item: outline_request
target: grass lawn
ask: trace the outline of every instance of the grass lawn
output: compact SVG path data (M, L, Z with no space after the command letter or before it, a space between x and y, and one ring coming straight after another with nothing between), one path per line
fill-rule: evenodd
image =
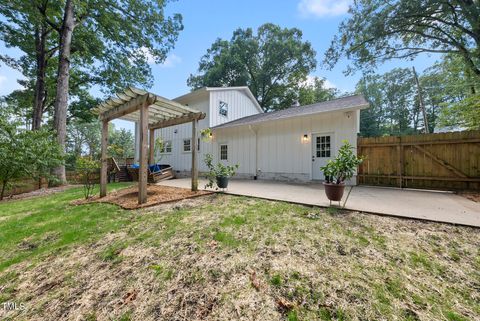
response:
M5 312L0 305L0 320L234 320L480 320L480 230L472 228L315 208L243 197L212 195L135 211L126 211L107 204L70 205L71 201L82 196L80 187L43 197L0 203L0 302L13 302L25 304L26 310ZM110 188L120 188L127 184L111 184Z

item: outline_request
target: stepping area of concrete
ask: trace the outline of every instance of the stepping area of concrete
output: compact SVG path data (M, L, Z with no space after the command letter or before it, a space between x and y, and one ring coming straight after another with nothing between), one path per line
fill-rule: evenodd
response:
M480 227L480 204L466 198L450 192L443 192L362 186L346 187L344 199L351 188L351 192L345 207L346 209L371 213L418 219ZM276 181L231 179L226 193L236 195L250 196L267 199L292 202L302 204L326 207L330 204L325 195L323 185L319 183L311 183L301 184ZM190 188L190 178L181 178L160 182L160 185ZM206 181L199 179L199 188L205 187Z

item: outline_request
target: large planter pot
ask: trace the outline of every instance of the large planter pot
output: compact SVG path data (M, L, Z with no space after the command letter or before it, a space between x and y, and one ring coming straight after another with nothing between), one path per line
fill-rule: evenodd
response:
M345 183L336 184L332 183L328 183L324 182L323 184L325 188L325 192L327 196L327 198L331 201L340 201L342 198L344 193L345 187Z
M229 177L227 176L217 176L216 179L217 187L222 189L227 188L228 184Z

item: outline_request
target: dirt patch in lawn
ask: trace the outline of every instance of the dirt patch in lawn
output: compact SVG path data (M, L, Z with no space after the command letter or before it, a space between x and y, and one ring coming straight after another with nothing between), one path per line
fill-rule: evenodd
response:
M115 204L124 209L136 209L154 206L159 204L175 202L185 199L197 197L205 195L212 194L212 192L206 191L198 191L194 192L189 189L165 186L149 185L147 188L147 202L140 205L138 203L138 186L133 186L108 193L106 197L100 198L97 196L88 200L78 200L73 202L74 205L79 205L93 202L97 202Z
M6 202L12 200L18 200L31 198L45 196L56 193L65 191L66 190L74 187L78 187L78 185L66 185L62 186L49 188L43 188L33 191L25 193L14 195L9 196L4 198L4 200L0 201L1 202Z

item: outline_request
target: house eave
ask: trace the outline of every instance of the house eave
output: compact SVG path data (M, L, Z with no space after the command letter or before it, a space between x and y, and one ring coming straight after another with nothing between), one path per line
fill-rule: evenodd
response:
M338 113L345 113L369 108L369 104L363 104L357 106L341 109L332 110L318 111L317 112L298 115L291 115L287 117L281 117L273 119L264 119L254 120L248 123L230 124L226 123L213 127L212 130L220 130L245 126L255 126L265 124L271 122L281 121L283 120L294 119L304 117L310 117L314 115L322 115ZM302 108L301 106L297 108Z

